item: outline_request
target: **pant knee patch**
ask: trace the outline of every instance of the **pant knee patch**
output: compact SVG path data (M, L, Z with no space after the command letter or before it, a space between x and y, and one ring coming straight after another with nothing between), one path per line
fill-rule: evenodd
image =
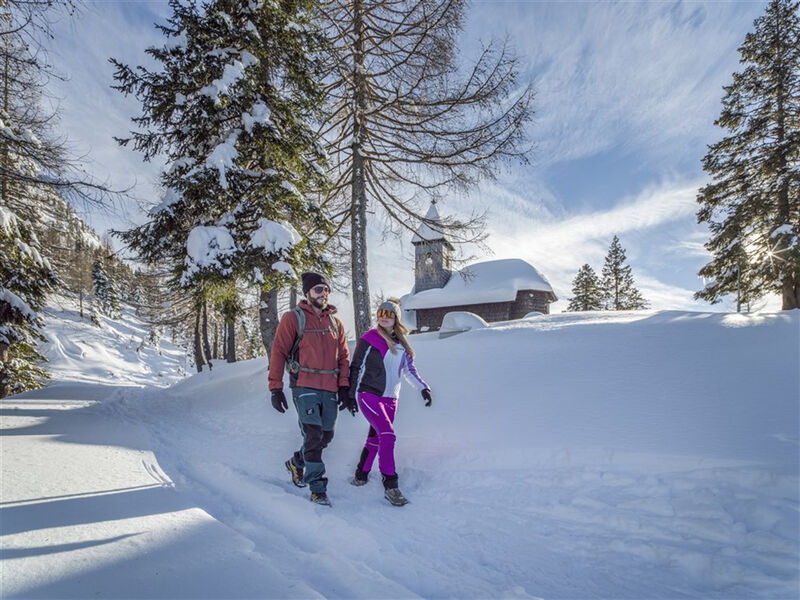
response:
M303 424L304 438L304 456L305 462L311 462L322 463L321 457L323 446L323 432L321 426L309 424Z
M323 448L328 447L326 446L330 443L334 436L334 431L332 430L328 430L330 431L323 431L322 436L322 442Z

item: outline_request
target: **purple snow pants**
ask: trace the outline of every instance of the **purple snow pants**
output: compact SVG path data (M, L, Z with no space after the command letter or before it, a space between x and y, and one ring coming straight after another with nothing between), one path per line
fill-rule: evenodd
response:
M382 397L366 392L359 392L357 396L361 413L363 414L371 426L365 445L366 457L362 468L363 472L370 472L377 454L379 458L379 469L381 474L389 476L396 474L394 456L394 449L396 438L393 425L397 406L397 399L390 397Z

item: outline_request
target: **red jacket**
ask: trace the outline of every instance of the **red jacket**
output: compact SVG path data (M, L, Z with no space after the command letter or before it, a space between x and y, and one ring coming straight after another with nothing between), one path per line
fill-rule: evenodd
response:
M320 317L306 300L301 300L298 306L304 311L306 318L305 331L298 348L298 359L302 367L324 370L340 369L338 374L329 374L311 373L300 371L295 385L299 386L336 392L340 386L349 386L349 351L346 340L344 327L339 319L334 316L337 311L335 307L328 305ZM278 326L271 351L269 370L269 390L283 389L283 379L286 361L294 343L298 330L297 318L292 310L283 315ZM338 331L338 338L334 333L331 322L335 318ZM324 334L308 330L328 330Z

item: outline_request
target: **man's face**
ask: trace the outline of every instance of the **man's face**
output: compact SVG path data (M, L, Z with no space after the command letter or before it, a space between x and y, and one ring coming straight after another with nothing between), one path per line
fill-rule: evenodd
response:
M323 309L327 307L329 294L330 294L330 289L326 284L321 284L311 288L307 294L307 298L310 304L319 309Z

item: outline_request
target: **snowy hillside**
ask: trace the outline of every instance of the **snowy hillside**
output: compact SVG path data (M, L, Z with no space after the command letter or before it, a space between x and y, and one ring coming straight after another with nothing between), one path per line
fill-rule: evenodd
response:
M2 576L4 597L467 598L796 598L800 592L799 415L800 311L756 315L674 312L556 314L475 330L440 340L434 333L412 336L419 369L434 389L434 405L428 409L410 388L404 388L396 424L399 484L412 503L400 509L387 505L376 477L361 489L348 485L368 426L362 416L340 413L336 436L326 454L332 508L314 505L290 482L282 464L300 441L295 415L275 413L268 402L266 359L216 366L213 371L179 379L177 358L132 351L133 321L101 333L62 315L48 354L60 379L46 389L2 400ZM139 386L146 382L178 381L170 387ZM78 366L75 346L85 351Z
M51 300L44 316L45 330L49 341L39 348L48 361L46 368L55 381L102 383L114 385L148 385L167 386L184 377L186 369L185 351L171 343L168 339L160 339L156 345L148 342L150 327L140 321L130 307L126 307L121 318L116 320L101 315L102 327L93 326L88 320L91 311L85 307L84 312L85 317L81 319L77 300L71 297L57 296Z

